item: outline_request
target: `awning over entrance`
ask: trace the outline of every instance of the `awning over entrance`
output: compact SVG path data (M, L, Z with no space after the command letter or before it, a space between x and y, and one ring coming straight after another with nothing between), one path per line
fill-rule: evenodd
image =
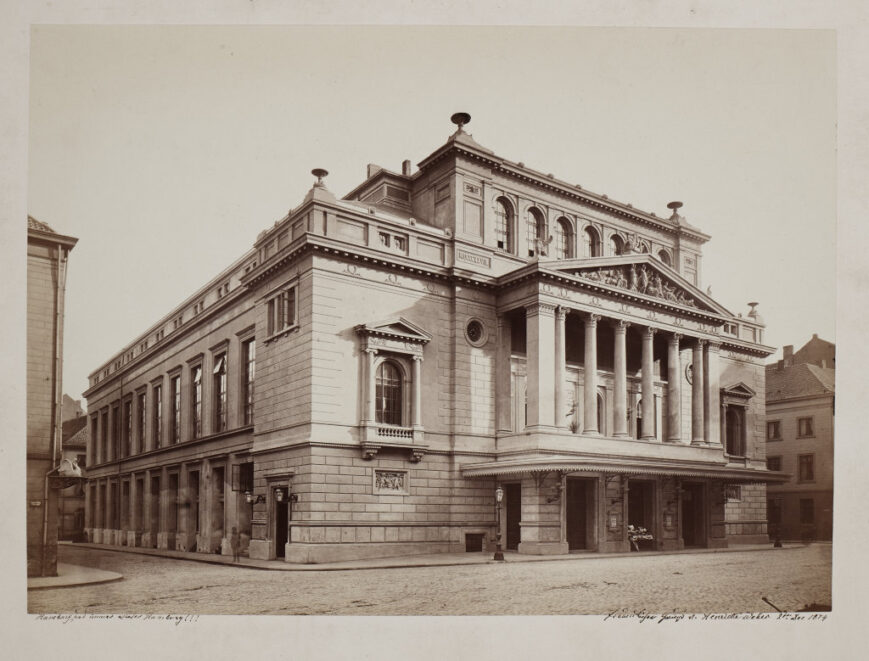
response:
M777 483L786 482L790 477L787 473L718 464L694 462L658 461L647 459L618 459L582 456L572 457L549 456L488 462L466 465L462 467L462 472L465 477L486 477L558 471L563 472L591 472L616 474L657 475L719 479L732 483Z

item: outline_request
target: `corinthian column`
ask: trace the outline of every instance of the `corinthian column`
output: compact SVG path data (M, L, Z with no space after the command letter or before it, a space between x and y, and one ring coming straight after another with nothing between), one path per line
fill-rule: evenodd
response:
M614 346L614 437L628 437L627 422L627 390L626 367L626 334L629 323L623 320L618 320L615 325Z
M668 440L676 442L680 441L682 437L681 430L681 389L680 385L681 371L679 343L681 335L677 333L670 336L668 346Z
M642 425L640 438L646 440L655 440L654 373L653 344L655 329L648 326L643 332L642 341L642 380L641 384L642 394Z
M597 329L597 322L601 319L600 315L591 314L585 322L584 384L584 412L583 433L598 434L599 428L597 401L597 343L596 339Z
M565 326L567 310L559 306L556 310L555 316L554 361L554 385L555 389L554 398L554 418L555 426L559 428L566 428L566 422L565 398L566 362Z
M692 444L705 441L704 430L704 380L703 357L705 340L697 339L693 349L692 384Z

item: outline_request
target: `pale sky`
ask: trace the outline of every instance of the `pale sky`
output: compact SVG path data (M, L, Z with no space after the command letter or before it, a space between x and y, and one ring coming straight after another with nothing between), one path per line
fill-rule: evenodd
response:
M533 28L40 27L31 31L29 213L60 232L80 238L69 262L63 389L76 399L87 386L87 375L251 247L258 233L299 203L313 181L312 167L329 169L328 186L339 197L363 180L367 162L398 170L403 159L418 163L452 134L451 113L461 110L473 115L467 131L499 155L665 217L669 200L683 200L682 215L713 238L704 248L702 288L733 312L748 312L747 301L759 301L769 346L802 345L814 334L835 342L836 246L836 43L832 31Z

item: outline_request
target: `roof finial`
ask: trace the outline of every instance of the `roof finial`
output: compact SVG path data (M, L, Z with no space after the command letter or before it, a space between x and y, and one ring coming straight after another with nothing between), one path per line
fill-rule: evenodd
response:
M317 177L318 179L314 185L318 187L326 187L322 179L329 174L327 170L320 168L316 168L311 171L311 174Z
M469 123L471 119L470 114L465 112L456 112L451 117L451 122L458 126L458 132L463 132L463 126Z
M669 203L668 202L667 207L673 211L670 220L679 223L682 218L677 211L684 205L681 201L673 201Z

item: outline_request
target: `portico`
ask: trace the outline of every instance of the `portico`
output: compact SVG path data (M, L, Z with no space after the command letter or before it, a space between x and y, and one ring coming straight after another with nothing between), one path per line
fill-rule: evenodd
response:
M686 543L702 546L726 545L724 485L765 480L757 475L762 464L743 461L740 469L731 466L722 446L721 361L723 319L732 315L666 267L644 254L582 261L582 265L535 263L504 279L499 304L497 356L509 357L510 370L499 370L499 388L513 393L497 399L499 427L496 460L463 466L464 476L495 477L519 493L520 512L503 512L502 522L518 521L518 552L541 554L563 553L578 549L603 551L629 551L628 526L647 528L653 538L652 549L682 548Z

